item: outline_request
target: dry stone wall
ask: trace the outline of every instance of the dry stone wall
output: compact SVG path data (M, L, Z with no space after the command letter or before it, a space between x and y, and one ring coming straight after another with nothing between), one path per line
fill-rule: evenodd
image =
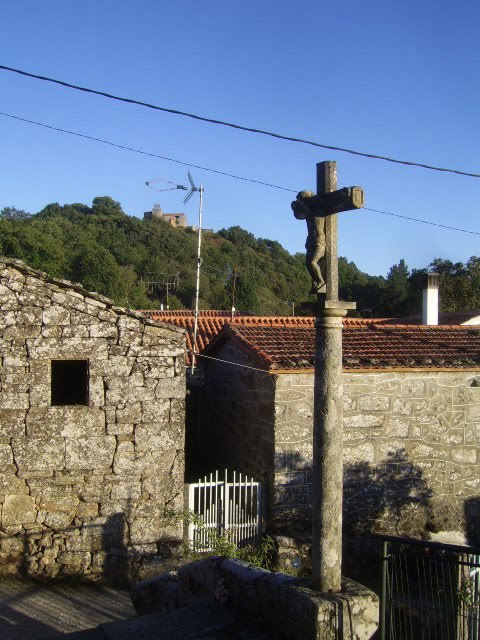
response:
M166 512L183 510L185 390L185 338L183 330L148 320L140 314L115 307L111 301L71 283L53 279L14 260L2 258L0 262L0 569L5 574L21 571L48 576L77 573L128 579L128 573L150 558L159 561L178 552L183 538L182 524ZM68 368L51 381L54 363L67 361L75 367L69 385L86 386L85 402L69 399ZM76 372L75 363L86 362L86 379ZM65 397L52 406L54 384Z

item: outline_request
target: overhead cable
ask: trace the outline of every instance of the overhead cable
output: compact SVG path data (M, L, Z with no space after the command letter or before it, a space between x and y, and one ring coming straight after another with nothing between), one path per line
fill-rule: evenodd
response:
M269 370L259 368L239 363L209 356L196 352L195 353L190 348L186 350L194 356L219 362L230 365L248 369L264 373L270 373Z
M299 189L294 189L262 181L252 178L241 176L210 168L186 162L119 144L109 141L84 134L63 129L3 112L0 112L0 115L56 131L72 135L108 145L120 149L144 155L161 159L184 166L191 167L218 174L228 177L290 192L298 193ZM392 216L419 223L431 225L455 231L476 235L480 235L480 232L453 227L392 212L365 207L361 209L377 213Z
M0 115L38 126L98 142L114 147L144 155L161 159L185 166L207 171L244 181L250 182L287 191L296 192L299 190L292 189L254 179L231 174L223 171L205 167L153 153L122 145L106 140L73 131L63 129L35 121L30 120L6 113L0 111Z
M367 207L362 207L362 209L376 213L392 216L424 224L427 224L450 230L476 235L480 235L480 232L458 228L434 222L411 217L391 212L380 210L375 209Z
M467 172L455 169L446 168L410 161L396 159L391 157L373 154L336 146L328 145L305 139L285 135L261 129L249 127L225 121L190 113L175 109L160 106L134 99L117 96L109 93L84 87L63 81L13 68L0 64L0 70L10 71L28 77L60 85L69 88L88 93L105 97L114 100L145 107L155 110L182 116L209 123L219 125L283 140L350 154L368 158L382 160L388 162L471 177L480 178L480 174Z

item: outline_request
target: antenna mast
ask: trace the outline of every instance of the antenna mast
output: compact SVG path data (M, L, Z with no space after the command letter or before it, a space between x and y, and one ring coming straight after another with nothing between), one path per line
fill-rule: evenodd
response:
M196 341L198 326L198 317L199 295L200 279L201 255L202 221L203 196L204 186L197 187L194 182L189 170L188 172L188 179L190 184L190 188L161 178L145 182L145 185L157 191L167 191L176 189L189 191L185 197L183 203L186 204L195 192L199 192L199 213L198 236L196 267L195 311L194 312L194 327L193 346L191 372L193 375L195 367ZM170 187L159 189L151 185L158 181L173 185Z
M196 340L198 328L198 313L199 301L200 279L201 262L202 262L201 253L202 225L203 193L204 189L202 185L197 188L194 183L189 171L188 175L191 186L191 191L187 195L184 202L188 201L195 191L199 191L199 212L198 235L196 271L195 307L194 314L194 325L193 348L191 367L191 374L193 375L195 367L196 345Z

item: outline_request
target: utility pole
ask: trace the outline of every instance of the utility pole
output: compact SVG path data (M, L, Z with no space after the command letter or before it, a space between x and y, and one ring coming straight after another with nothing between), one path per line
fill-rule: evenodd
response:
M148 181L144 184L157 191L184 190L189 192L184 199L184 205L188 202L195 192L199 192L199 214L198 237L197 249L196 270L196 280L194 314L194 325L193 348L191 368L191 373L194 374L196 350L196 339L198 327L198 315L199 297L200 279L201 257L202 221L203 194L204 190L203 186L196 187L190 172L188 170L188 179L190 184L190 188L161 178L152 181ZM159 180L173 186L163 189L159 189L152 187L152 183ZM167 289L167 301L168 299L168 287Z
M199 213L198 236L197 250L196 273L195 307L194 316L194 325L193 348L191 367L191 374L193 375L195 367L196 345L196 341L198 326L198 314L199 298L200 280L201 258L202 223L203 194L204 190L203 186L201 185L197 188L194 184L189 172L189 176L192 187L191 194L196 189L199 193Z
M233 319L235 312L235 301L236 285L237 269L238 268L234 267L233 282L232 297L231 318Z

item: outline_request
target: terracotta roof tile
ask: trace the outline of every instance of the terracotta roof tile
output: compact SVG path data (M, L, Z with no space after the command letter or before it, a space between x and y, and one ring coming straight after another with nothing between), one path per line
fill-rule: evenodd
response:
M480 368L480 330L465 327L451 326L427 327L428 326L376 325L371 323L357 326L346 325L343 332L343 365L345 369L426 368ZM280 369L294 370L314 368L314 327L280 327L228 325L206 352L211 353L216 343L228 336L238 340L254 354L259 364L271 370Z
M345 318L344 322L343 341L343 364L346 369L418 368L471 368L480 367L480 329L469 326L450 325L440 326L385 324L386 319L371 319ZM230 311L199 311L197 334L197 352L202 352L215 340L207 352L228 335L237 340L254 355L261 366L272 369L310 369L314 367L314 317L236 315L232 320ZM193 344L194 316L191 311L144 311L151 318L185 328L187 332L187 350L191 353Z
M221 330L225 324L256 326L308 326L313 327L314 321L313 317L271 316L256 316L246 313L236 313L232 320L230 311L217 310L199 311L197 328L196 351L201 352ZM189 310L175 311L163 311L149 310L142 313L155 320L173 324L187 330L187 364L190 364L190 354L193 349L194 321L195 321L193 312Z

